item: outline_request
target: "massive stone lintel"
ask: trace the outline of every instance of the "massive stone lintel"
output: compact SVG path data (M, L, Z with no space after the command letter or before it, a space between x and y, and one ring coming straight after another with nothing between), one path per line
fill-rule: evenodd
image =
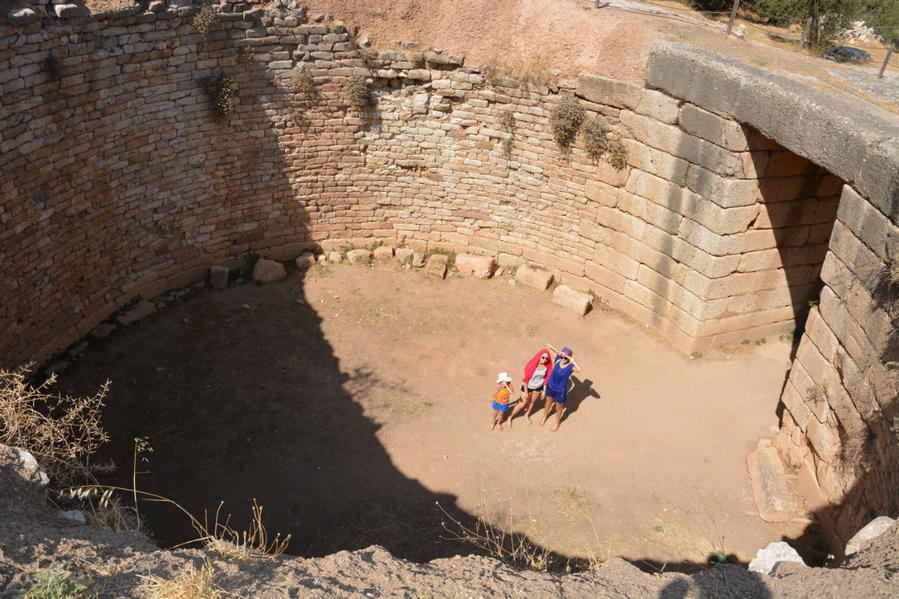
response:
M899 126L893 116L871 104L851 97L839 97L815 90L802 84L703 49L680 43L658 42L652 49L647 66L647 84L709 110L753 127L783 146L821 166L850 183L882 212L896 222L899 217Z

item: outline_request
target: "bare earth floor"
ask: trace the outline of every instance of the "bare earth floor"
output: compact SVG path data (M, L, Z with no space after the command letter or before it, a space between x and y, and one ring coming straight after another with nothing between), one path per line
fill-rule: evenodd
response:
M254 496L264 507L268 529L293 534L291 552L309 556L380 543L399 556L419 560L470 551L448 540L436 502L460 517L479 515L563 555L684 564L704 562L710 551L723 551L747 562L770 541L799 537L807 523L767 524L756 515L746 467L747 452L778 422L774 411L789 363L791 344L774 338L693 359L679 355L643 329L600 309L581 318L552 303L550 295L514 285L509 275L488 281L456 278L439 282L399 267L331 265L264 286L242 284L223 291L204 290L94 345L60 378L62 390L91 393L105 377L112 381L105 421L114 438L106 455L119 464L118 482L129 482L132 438L146 435L154 448L146 473L138 476L139 487L172 497L198 515L223 501L239 525ZM498 371L508 371L518 383L525 362L545 343L571 346L583 370L571 392L568 411L557 433L519 418L503 432L489 430L490 397ZM152 529L169 545L192 535L175 511L148 503Z

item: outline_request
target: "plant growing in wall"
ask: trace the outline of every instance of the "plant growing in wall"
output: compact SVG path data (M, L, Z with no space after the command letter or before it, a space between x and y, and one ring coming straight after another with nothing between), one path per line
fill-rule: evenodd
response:
M506 159L510 159L513 147L514 147L514 137L516 122L514 114L511 109L506 109L501 113L499 121L500 126L509 134L502 139L501 144L503 154Z
M41 71L44 72L51 81L57 81L61 76L62 66L60 60L51 52L41 60L40 65Z
M218 19L211 5L207 3L202 5L200 9L193 19L193 25L197 32L203 35L205 35L214 29Z
M352 75L343 83L343 90L348 103L353 107L360 110L364 109L370 105L370 89L365 77L358 75Z
M573 141L578 131L585 119L585 111L575 96L571 94L565 94L553 109L550 114L550 122L553 136L559 146L564 149L569 147Z
M311 97L315 91L315 87L312 75L310 71L299 67L294 73L291 79L291 86L295 94L303 94Z
M217 75L203 78L199 81L208 97L211 111L215 120L220 122L226 120L229 116L232 110L233 104L233 81L231 77L223 73Z
M606 127L604 121L598 117L593 117L585 122L582 133L586 151L596 160L601 157L608 149L608 140Z
M608 151L607 160L611 166L617 170L623 170L627 165L627 150L623 143L619 139L615 139L608 142Z

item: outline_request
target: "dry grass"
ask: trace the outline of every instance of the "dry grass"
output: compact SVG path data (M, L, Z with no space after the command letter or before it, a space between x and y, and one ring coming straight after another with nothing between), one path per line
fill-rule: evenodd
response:
M109 382L104 383L99 392L91 397L75 397L49 392L57 380L54 375L36 387L27 382L30 365L13 371L0 370L0 443L21 448L31 452L39 463L46 467L51 478L59 485L70 485L90 473L90 456L108 438L100 423L100 417Z
M305 69L297 69L291 79L291 86L294 92L298 94L313 95L315 88L313 77L310 71Z
M272 560L286 551L291 536L288 534L283 540L278 532L273 539L270 539L262 521L263 507L259 506L254 497L252 509L252 516L249 530L238 532L229 525L230 516L226 517L224 521L220 521L222 502L217 508L214 521L210 527L204 521L204 526L196 531L201 534L199 541L223 558L230 561L252 563L260 563Z
M504 527L492 524L482 517L478 517L473 528L467 526L448 513L438 502L437 505L447 520L441 522L445 531L451 535L447 540L460 541L473 546L480 551L516 568L540 571L549 570L554 557L553 551L532 543L526 534L517 532L507 532Z
M216 581L217 574L208 558L198 570L193 564L189 564L173 578L168 579L152 575L145 577L145 587L147 599L223 599L237 596L224 590Z

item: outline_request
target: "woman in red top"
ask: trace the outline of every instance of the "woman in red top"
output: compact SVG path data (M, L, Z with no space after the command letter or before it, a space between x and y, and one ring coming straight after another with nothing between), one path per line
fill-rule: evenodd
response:
M518 402L508 420L510 428L513 418L524 408L527 422L531 425L530 414L538 397L545 399L545 382L549 377L552 370L551 356L548 349L542 348L525 366L521 389L521 401Z

